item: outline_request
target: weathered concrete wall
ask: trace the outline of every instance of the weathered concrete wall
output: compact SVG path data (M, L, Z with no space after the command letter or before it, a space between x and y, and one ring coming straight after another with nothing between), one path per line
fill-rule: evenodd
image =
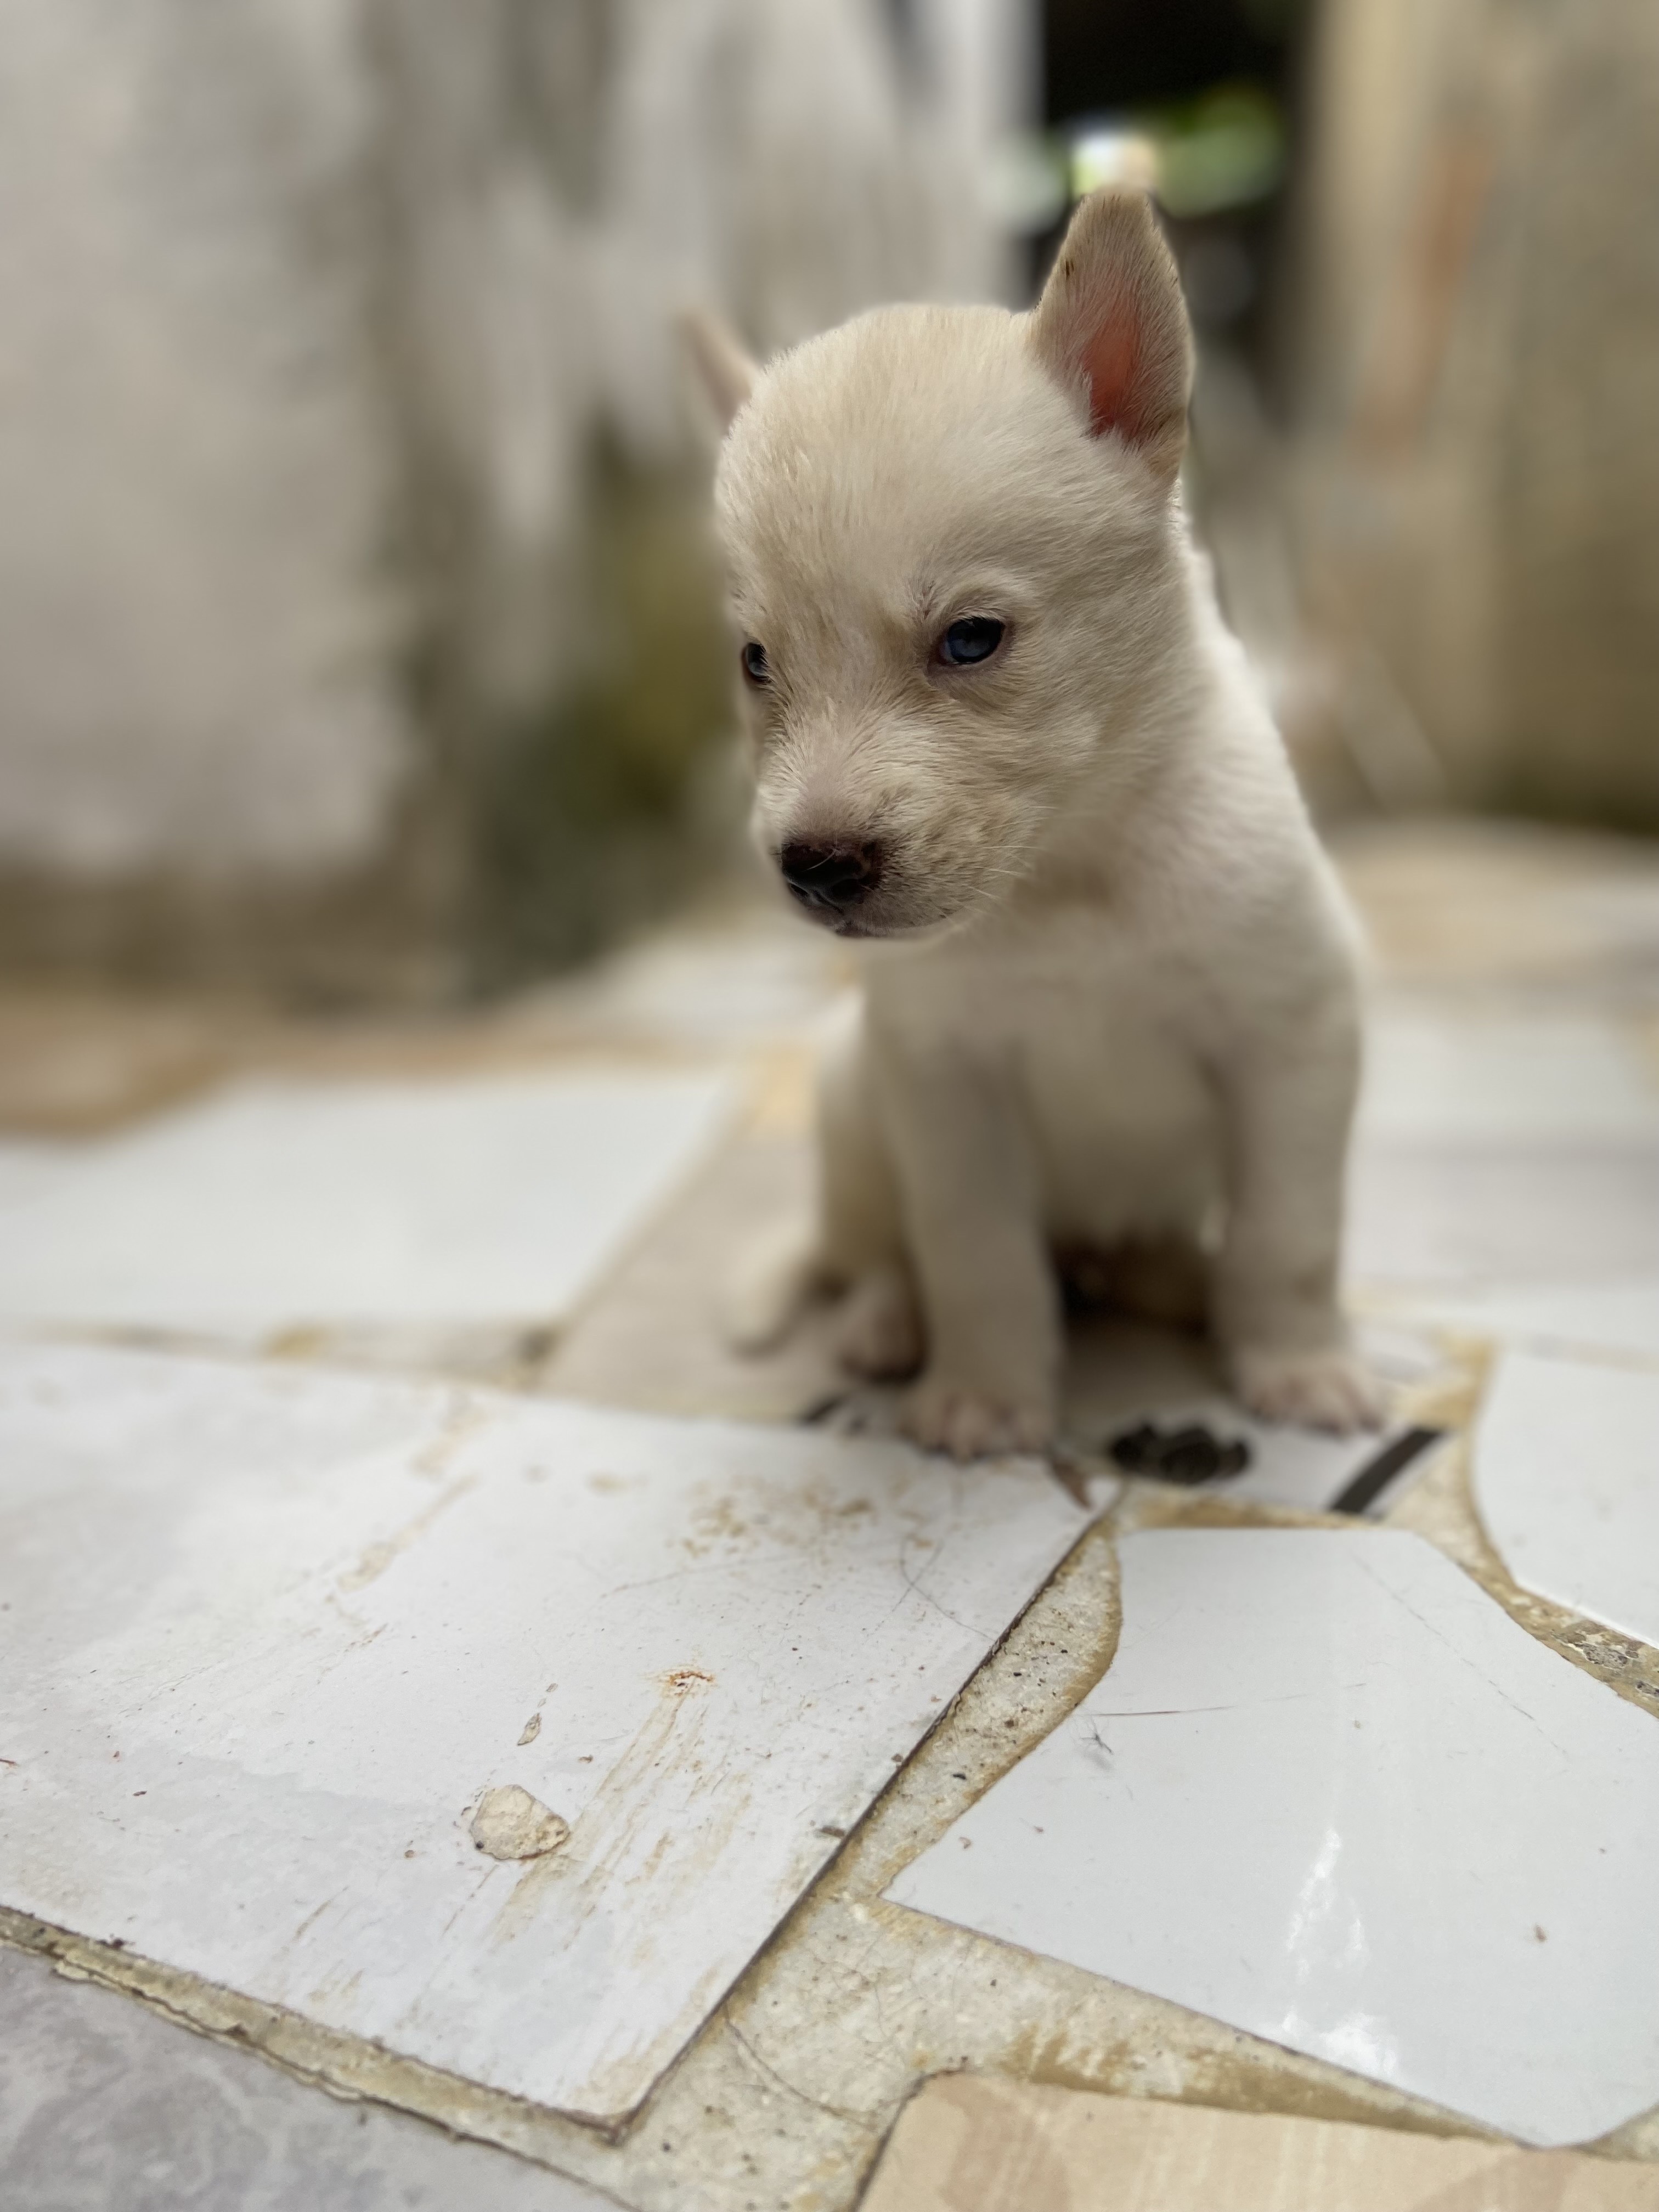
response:
M411 988L447 988L478 968L475 940L505 932L530 959L576 951L666 864L623 849L629 809L651 816L664 850L695 759L722 719L725 688L672 307L692 296L721 303L762 347L787 342L875 298L996 291L1005 270L977 190L987 143L1017 96L1020 0L921 0L900 16L872 0L17 0L0 18L0 957L248 969L319 963L369 971L419 939Z
M396 618L375 574L392 460L367 347L362 274L367 256L362 179L371 117L343 0L243 0L219 9L132 0L52 0L0 14L0 858L104 876L172 862L211 872L333 865L359 858L380 835L400 771L401 730L386 670Z
M1295 466L1303 577L1321 625L1437 755L1446 790L1463 799L1659 827L1659 260L1652 243L1659 191L1659 15L1643 0L1558 0L1525 8L1504 0L1326 0L1315 70L1316 144L1304 191Z

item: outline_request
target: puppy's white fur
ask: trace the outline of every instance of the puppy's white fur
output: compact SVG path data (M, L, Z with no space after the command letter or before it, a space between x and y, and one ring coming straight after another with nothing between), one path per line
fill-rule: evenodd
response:
M1377 1417L1377 1391L1350 1351L1336 1300L1344 1163L1359 1059L1353 929L1270 721L1188 538L1176 487L1189 378L1188 326L1173 265L1143 201L1103 193L1080 207L1037 308L892 307L865 315L757 369L707 325L696 349L728 422L715 495L738 636L765 647L765 682L744 690L756 769L755 835L775 861L788 844L880 848L880 878L862 903L822 917L860 944L863 1002L822 1073L820 1214L809 1237L771 1244L735 1289L733 1333L753 1344L781 1332L815 1280L845 1286L844 1353L869 1373L924 1367L906 1409L915 1437L961 1455L1045 1445L1054 1431L1062 1334L1053 1252L1070 1247L1106 1255L1120 1284L1176 1304L1201 1255L1211 1316L1242 1398L1261 1415L1346 1429ZM939 641L964 615L1005 624L1003 645L980 665L946 665Z

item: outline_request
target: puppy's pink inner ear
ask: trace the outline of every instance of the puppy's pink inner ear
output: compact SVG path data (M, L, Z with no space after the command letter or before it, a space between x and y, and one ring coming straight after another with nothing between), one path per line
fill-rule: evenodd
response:
M1147 421L1141 374L1143 351L1140 331L1132 316L1121 305L1103 319L1086 339L1081 352L1081 366L1089 388L1091 428L1096 436L1112 430L1136 442L1157 426Z
M1174 480L1183 447L1190 362L1188 327L1175 264L1145 199L1106 190L1079 204L1030 325L1037 355L1048 371L1075 398L1086 402L1089 431L1097 438L1109 431L1141 454L1162 479Z

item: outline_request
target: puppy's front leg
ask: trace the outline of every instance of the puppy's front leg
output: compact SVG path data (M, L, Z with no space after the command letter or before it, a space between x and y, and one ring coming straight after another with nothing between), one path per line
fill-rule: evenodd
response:
M1012 1088L984 1066L896 1050L878 1054L878 1096L898 1177L905 1231L925 1309L929 1349L926 1370L906 1401L904 1426L925 1447L947 1449L957 1457L1045 1448L1054 1433L1061 1345L1058 1291L1042 1236L1035 1164Z
M1240 1398L1258 1416L1340 1431L1377 1424L1383 1407L1379 1388L1350 1346L1338 1299L1345 1161L1358 1073L1358 1030L1350 1009L1340 1006L1316 1010L1294 1036L1255 1037L1227 1073L1229 1218L1214 1276L1214 1319Z

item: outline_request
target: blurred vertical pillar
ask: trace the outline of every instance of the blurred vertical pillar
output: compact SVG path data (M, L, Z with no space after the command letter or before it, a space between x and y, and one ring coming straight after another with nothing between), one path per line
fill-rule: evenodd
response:
M1301 184L1294 352L1294 491L1305 596L1334 654L1336 731L1376 794L1395 757L1426 742L1455 799L1659 829L1659 440L1654 407L1659 387L1659 15L1646 0L1519 5L1516 0L1324 0L1311 60L1311 155Z
M436 957L461 988L474 981L491 921L479 887L500 756L519 730L537 726L565 685L592 610L582 588L587 452L602 376L601 343L594 327L592 233L600 186L604 106L611 46L607 0L481 0L459 9L444 0L357 0L359 49L374 119L363 172L374 232L362 273L374 368L398 463L386 513L384 554L408 617L400 672L412 772L410 803L392 832Z
M404 724L393 672L403 614L379 564L379 537L397 461L365 353L362 272L372 245L360 183L368 119L347 9L252 0L212 9L54 0L0 16L0 929L14 957L103 961L158 951L185 907L221 908L250 878L337 877L372 866L405 780Z

